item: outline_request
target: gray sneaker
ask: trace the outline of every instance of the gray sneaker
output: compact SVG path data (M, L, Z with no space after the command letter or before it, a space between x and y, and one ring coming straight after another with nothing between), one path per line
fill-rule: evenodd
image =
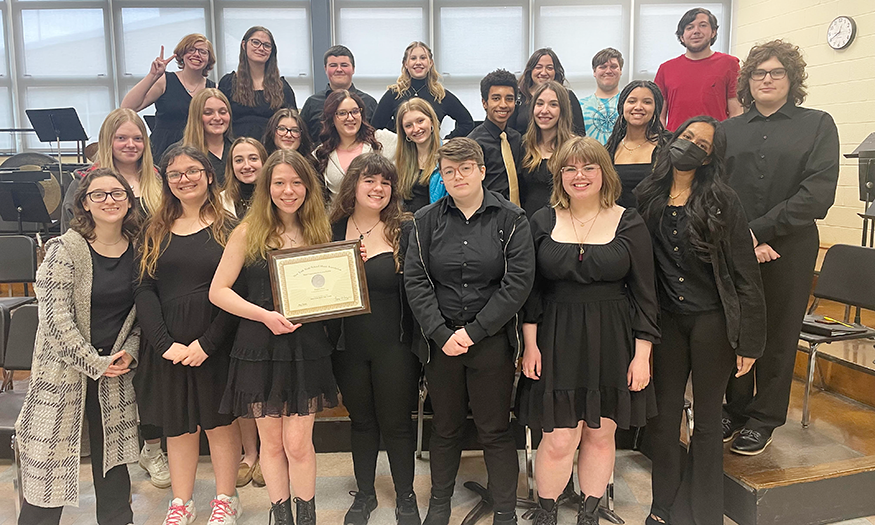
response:
M163 450L159 450L157 454L151 456L147 454L144 446L139 455L138 465L148 473L150 477L150 481L156 488L165 489L171 487L171 482L167 457Z

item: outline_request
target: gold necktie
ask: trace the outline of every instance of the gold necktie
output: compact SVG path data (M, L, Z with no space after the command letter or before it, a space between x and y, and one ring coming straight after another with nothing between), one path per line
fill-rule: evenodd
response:
M500 137L501 153L506 168L509 188L509 200L518 206L520 205L518 179L512 152L507 136L506 132L501 132Z

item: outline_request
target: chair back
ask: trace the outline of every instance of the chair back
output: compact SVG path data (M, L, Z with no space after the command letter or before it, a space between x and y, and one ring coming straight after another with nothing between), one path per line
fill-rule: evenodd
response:
M824 259L813 294L816 298L825 299L871 310L875 310L875 248L840 244L836 244L829 248Z
M4 358L4 369L9 370L31 370L36 333L39 322L38 311L38 304L27 304L16 309L11 316L11 320Z
M37 263L36 242L29 236L19 235L0 236L0 283L32 283L36 280Z
M4 361L5 351L9 327L11 321L10 310L0 302L0 368L4 368Z

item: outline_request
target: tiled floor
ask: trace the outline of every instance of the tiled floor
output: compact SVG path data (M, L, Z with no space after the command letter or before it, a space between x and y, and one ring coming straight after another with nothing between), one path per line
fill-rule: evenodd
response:
M318 461L317 501L318 521L322 524L341 524L345 512L352 499L347 493L355 488L351 458L348 453L319 454ZM631 451L618 451L615 482L616 512L629 524L643 524L650 503L650 461L641 454ZM143 471L132 465L133 504L136 525L161 525L171 492L154 488ZM369 521L373 525L394 525L394 493L385 454L381 453L378 465L377 489L379 505ZM238 490L244 510L239 524L244 525L267 524L270 504L266 490L250 485ZM94 498L90 478L90 468L86 459L81 468L82 495L79 508L65 508L62 525L85 525L94 523ZM195 491L195 501L201 513L197 523L206 523L209 501L213 496L212 468L208 458L202 456ZM13 496L10 462L4 459L0 464L0 525L14 525ZM485 482L485 471L480 452L465 452L458 479ZM454 510L451 525L459 525L464 515L476 502L475 496L459 484L453 499ZM427 504L429 481L429 465L427 459L417 461L415 488L423 515ZM574 524L576 510L565 506L560 511L559 524ZM842 525L874 525L874 517L842 522ZM521 475L518 494L525 494L524 480ZM733 521L725 518L725 525L734 525ZM489 524L489 518L480 522Z

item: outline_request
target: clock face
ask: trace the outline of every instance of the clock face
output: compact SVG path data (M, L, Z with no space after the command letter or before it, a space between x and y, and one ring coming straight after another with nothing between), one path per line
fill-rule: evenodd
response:
M855 37L856 27L854 20L846 16L839 16L832 21L828 28L827 41L830 46L834 49L843 49L849 46Z

